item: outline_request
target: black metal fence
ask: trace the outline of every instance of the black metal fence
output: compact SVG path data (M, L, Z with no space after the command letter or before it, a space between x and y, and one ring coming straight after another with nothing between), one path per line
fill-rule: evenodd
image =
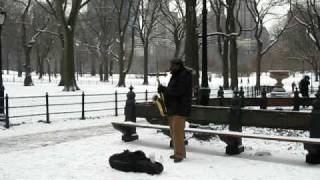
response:
M115 91L114 93L104 94L84 94L86 93L67 95L50 95L47 93L42 96L9 97L7 93L4 99L6 105L0 108L6 110L0 120L5 122L5 127L9 128L12 125L23 123L30 121L34 118L39 122L49 123L60 115L61 118L85 119L90 117L116 116L124 114L124 109L127 96L126 92L120 92ZM242 93L248 97L256 97L260 95L263 88L269 93L273 87L267 86L260 89L253 87L248 87L240 88L240 93ZM144 92L136 92L136 102L150 101L155 93L157 92L145 90ZM211 97L217 97L220 89L211 89ZM230 91L223 91L226 96L232 97L233 93L230 89Z
M4 115L6 116L0 120L5 121L5 127L9 128L12 124L19 124L18 118L38 117L38 122L50 123L52 115L61 115L65 116L67 114L79 114L76 116L71 116L74 118L85 119L87 118L87 114L95 112L104 112L99 114L94 115L91 117L99 117L109 115L118 116L120 112L122 115L126 100L126 93L120 93L116 91L114 93L104 94L85 94L83 91L82 94L72 95L50 95L47 93L43 96L33 96L13 97L9 97L7 93L4 99L5 103L5 107L1 107L5 110ZM150 95L151 96L157 92L145 90L147 91L137 93L136 101L147 101L151 99ZM24 101L22 104L16 103ZM106 108L102 108L103 105Z

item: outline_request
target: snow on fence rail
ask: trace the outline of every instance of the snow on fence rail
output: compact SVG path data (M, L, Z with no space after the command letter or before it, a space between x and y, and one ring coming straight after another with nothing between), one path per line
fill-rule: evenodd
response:
M114 93L104 94L85 94L83 91L82 94L62 95L50 95L47 93L43 96L30 96L10 97L6 93L5 100L5 106L0 108L5 109L6 121L6 126L8 129L10 125L16 125L33 122L42 122L49 123L53 120L58 119L78 119L95 118L107 116L123 114L127 93L118 93L116 90ZM151 92L147 90L144 92L138 92L136 100L139 102L148 101L155 92Z
M49 95L47 92L45 95L35 96L27 96L11 97L6 93L4 107L0 107L0 110L5 109L5 118L4 120L7 128L11 125L16 125L35 122L42 122L49 123L53 120L64 119L75 119L98 118L115 115L116 116L124 114L124 108L127 97L127 93L118 93L116 90L114 93L104 94L87 94L83 92L81 94L59 95ZM157 92L147 90L143 92L136 92L136 101L141 102L151 100L152 96ZM250 96L255 97L260 95L261 91L253 87L243 87L243 93L248 97ZM217 97L218 93L218 89L211 89L211 97ZM228 97L232 97L232 91L225 91L224 95Z

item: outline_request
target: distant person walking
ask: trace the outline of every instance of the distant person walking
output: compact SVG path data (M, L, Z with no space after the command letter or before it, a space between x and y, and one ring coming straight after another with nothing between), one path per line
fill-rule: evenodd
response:
M296 86L295 82L292 82L291 86L292 88L292 93L294 93Z
M310 77L308 76L304 76L304 78L300 81L299 85L299 89L302 96L303 97L309 97L309 93Z
M184 66L181 59L173 59L170 63L170 71L172 75L167 87L160 85L159 84L158 91L163 93L166 105L168 118L170 127L170 134L173 142L174 154L169 157L174 160L174 162L180 162L186 157L186 153L185 149L184 140L185 135L184 132L186 117L190 115L191 110L192 96L192 72Z

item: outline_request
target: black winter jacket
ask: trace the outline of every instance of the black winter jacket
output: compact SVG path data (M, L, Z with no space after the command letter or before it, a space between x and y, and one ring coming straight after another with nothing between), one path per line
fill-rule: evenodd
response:
M300 92L303 97L309 97L309 89L308 87L310 83L309 80L308 80L304 78L304 79L301 80L299 84L299 86Z
M177 72L173 73L168 85L164 90L164 94L166 106L167 108L167 112L169 116L176 115L185 116L189 116L191 111L192 97L192 74L191 70L187 69L183 67L182 69Z

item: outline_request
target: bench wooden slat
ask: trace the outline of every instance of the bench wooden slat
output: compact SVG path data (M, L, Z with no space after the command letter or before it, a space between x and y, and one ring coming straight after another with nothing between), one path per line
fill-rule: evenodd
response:
M206 129L186 128L185 127L185 132L198 133L208 134L225 136L234 137L238 137L249 138L258 139L275 140L279 141L296 142L305 143L316 144L320 144L320 138L310 138L296 137L276 136L265 135L257 134L250 134L241 132L227 131L219 131ZM113 127L114 126L123 126L132 127L149 128L154 129L169 130L169 126L161 125L155 125L138 123L126 122L112 122Z

